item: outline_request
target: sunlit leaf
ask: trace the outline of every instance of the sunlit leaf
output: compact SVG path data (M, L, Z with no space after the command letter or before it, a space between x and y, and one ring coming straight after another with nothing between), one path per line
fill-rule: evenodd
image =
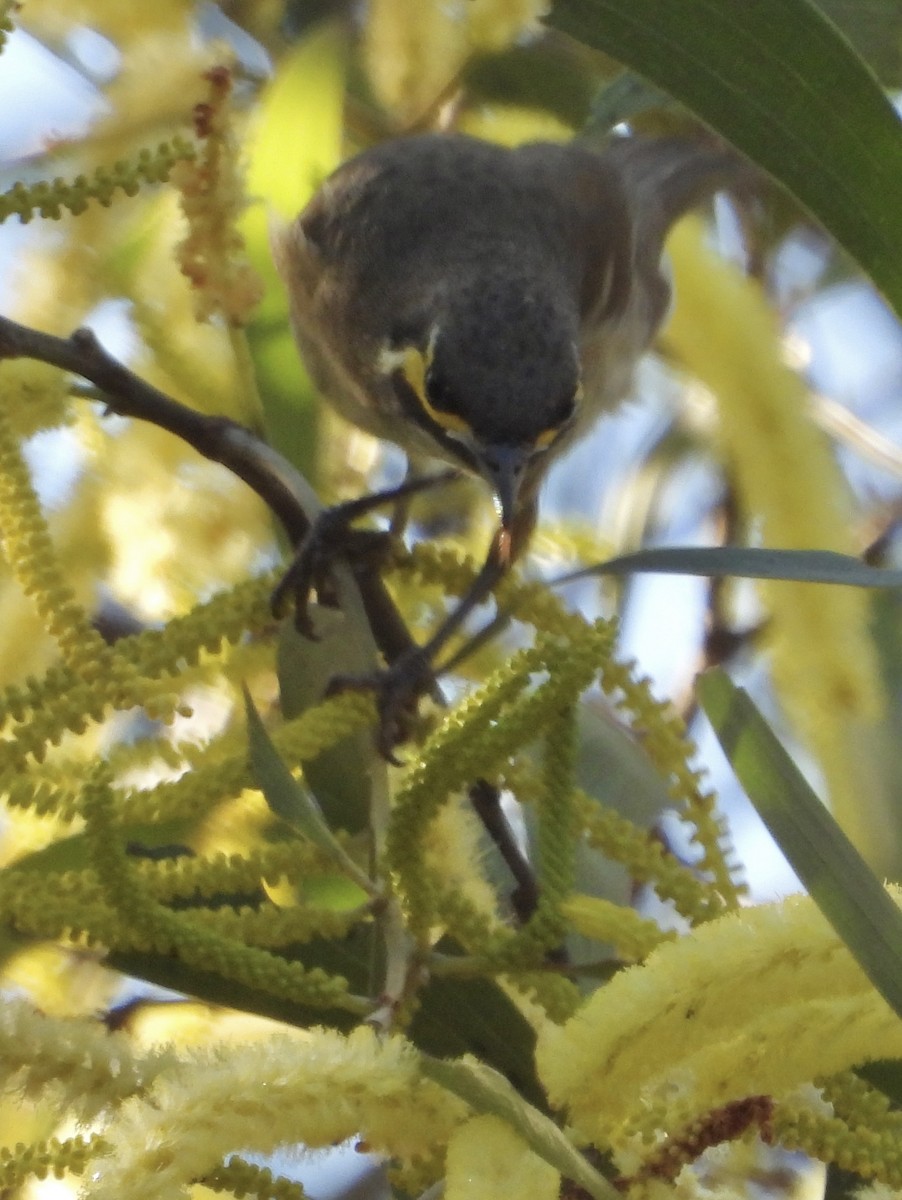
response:
M619 556L568 575L557 582L566 582L592 576L621 576L634 573L655 573L713 577L734 577L820 583L866 588L902 588L902 570L869 566L854 558L831 551L811 550L788 550L740 547L657 547Z
M800 880L881 995L902 1016L902 913L802 776L789 755L743 690L735 687L725 673L716 669L699 679L700 702L740 783Z
M247 331L263 407L267 435L271 443L311 479L316 473L316 401L314 389L304 371L289 328L287 298L272 261L269 242L270 214L286 220L295 216L341 157L347 45L340 26L326 23L301 39L291 53L282 59L274 77L261 96L247 148L249 193L255 203L246 212L242 227L251 260L266 283L266 296Z

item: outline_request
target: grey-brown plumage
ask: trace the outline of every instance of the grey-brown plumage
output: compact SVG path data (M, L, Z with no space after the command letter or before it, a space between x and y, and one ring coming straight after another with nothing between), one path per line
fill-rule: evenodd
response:
M518 553L533 525L538 487L551 460L627 394L636 362L651 341L667 309L670 289L659 267L664 236L677 217L724 184L737 171L735 158L678 140L615 139L602 154L577 145L531 144L512 150L458 135L425 135L390 141L358 155L331 175L301 215L275 239L275 255L290 296L294 331L308 366L323 393L349 421L414 453L445 459L487 479Z

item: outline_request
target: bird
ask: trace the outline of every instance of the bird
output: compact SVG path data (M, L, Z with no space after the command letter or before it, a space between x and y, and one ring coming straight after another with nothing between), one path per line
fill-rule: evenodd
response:
M583 143L534 142L511 148L458 133L424 133L392 138L356 154L327 178L301 213L273 235L273 257L287 290L293 335L315 385L339 414L360 429L397 445L413 459L433 458L484 480L495 501L499 522L482 570L470 594L419 654L413 687L422 687L430 660L527 547L537 519L539 490L551 464L629 395L636 366L666 318L672 288L663 259L665 235L679 217L737 179L743 161L730 149L686 138L613 137L602 149ZM290 571L280 593L292 587Z

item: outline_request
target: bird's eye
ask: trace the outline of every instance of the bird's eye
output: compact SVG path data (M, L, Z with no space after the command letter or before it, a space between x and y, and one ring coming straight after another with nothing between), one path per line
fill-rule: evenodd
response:
M575 391L566 393L552 409L551 419L545 430L540 434L535 443L538 450L544 450L550 447L564 428L572 421L582 394L582 388L579 384Z
M564 426L572 420L582 397L582 385L578 384L574 391L565 393L559 400L554 412L554 425L558 427Z
M452 390L445 380L434 369L430 369L427 373L425 381L426 392L429 403L433 409L446 413L453 412L455 408L455 398Z
M453 391L441 378L433 368L426 371L423 388L419 395L421 402L429 417L448 434L470 434L469 423L455 411L456 405Z

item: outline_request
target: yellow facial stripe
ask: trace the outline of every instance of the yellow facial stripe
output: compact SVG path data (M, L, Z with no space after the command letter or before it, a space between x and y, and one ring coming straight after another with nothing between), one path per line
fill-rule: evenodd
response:
M384 349L380 356L379 367L388 374L399 369L430 419L447 432L462 434L471 433L471 426L461 417L434 407L427 396L426 378L432 358L432 338L425 354L417 346L408 346L401 349Z
M472 436L472 428L466 420L457 414L447 412L433 406L428 397L426 379L432 360L437 329L433 329L425 353L415 344L400 348L384 347L379 355L378 364L380 371L389 375L399 370L424 410L432 421L446 432ZM561 431L562 425L545 429L535 440L534 446L537 451L546 450L553 444ZM583 391L581 383L577 388L573 403L578 404L582 399Z
M458 415L435 408L430 402L424 386L423 391L417 393L424 408L432 420L447 432L461 434L472 434L472 428L466 420Z
M543 431L537 438L535 442L535 448L538 450L544 450L550 447L561 431L570 421L566 421L562 425L549 428ZM582 400L583 396L583 390L581 382L578 385L574 395L574 407L578 406Z

